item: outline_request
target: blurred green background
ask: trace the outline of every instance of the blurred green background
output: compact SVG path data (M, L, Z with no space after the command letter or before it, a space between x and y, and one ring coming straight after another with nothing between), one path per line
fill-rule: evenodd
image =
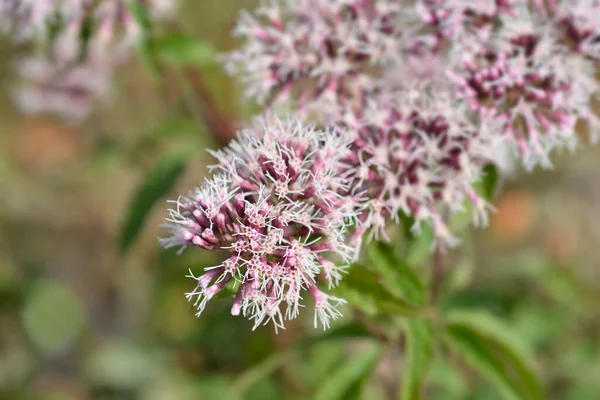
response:
M207 108L221 118L221 126L236 126L254 111L241 97L239 89L214 61L192 67L205 92L199 99L185 77L189 68L176 68L164 74L164 84L157 84L135 56L117 73L114 101L98 107L84 124L73 126L50 116L24 118L7 95L15 77L9 66L22 50L4 40L1 45L0 148L0 399L80 400L93 399L193 400L214 399L313 399L319 388L338 377L342 366L357 362L354 355L373 346L369 340L331 341L300 345L298 341L321 334L313 328L310 309L276 336L270 326L251 331L251 323L229 315L230 299L217 299L198 320L183 294L191 290L194 282L184 277L189 267L196 272L221 261L221 254L189 250L180 255L160 248L155 238L164 234L159 227L166 215L167 201L201 183L211 159L204 149L222 146L230 129L219 130L204 118ZM463 244L450 254L446 304L489 311L501 317L535 350L547 399L600 400L600 189L599 148L589 148L556 157L555 169L526 175L519 171L503 180L495 214L488 230L471 230L462 235ZM196 36L219 53L236 46L230 34L241 2L234 0L188 1L182 7L177 30ZM481 379L451 357L436 357L422 398L448 400L489 400L501 398ZM131 205L148 175L173 155L186 154L185 170L175 165L176 182L150 211L139 234L126 253L121 252L124 221L131 217ZM396 392L402 373L402 352L383 354L361 396L365 399L386 399ZM350 322L353 314L348 311L338 326ZM255 2L245 1L243 6L251 8Z

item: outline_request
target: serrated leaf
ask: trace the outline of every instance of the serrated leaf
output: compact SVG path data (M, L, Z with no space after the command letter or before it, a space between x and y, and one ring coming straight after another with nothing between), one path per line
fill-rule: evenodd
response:
M333 290L334 294L345 299L350 304L361 310L369 315L381 315L396 316L401 315L408 316L416 314L418 307L407 300L392 293L384 280L383 280L374 272L358 265L354 265L350 270L349 274L344 278L344 283Z
M395 257L393 249L389 244L373 241L366 246L367 255L376 270L380 273L387 283L390 289L395 295L404 297L409 301L415 304L423 305L426 300L426 295L424 286L420 279L410 267L402 260Z
M419 400L422 387L433 357L434 352L435 340L432 327L427 320L405 320L406 344L406 355L402 377L402 400Z
M165 61L178 66L200 66L214 63L216 55L215 49L208 42L195 37L175 33L161 37L157 44L157 50L160 57Z
M122 227L119 245L119 249L121 254L125 253L137 237L141 229L148 214L158 199L168 192L173 186L176 180L184 170L185 164L189 154L179 152L168 156L156 164L154 168L150 171L142 184L138 189L129 207L128 212Z
M471 365L475 369L496 386L504 398L511 400L536 400L542 398L542 389L535 372L532 355L526 346L505 327L502 322L488 314L464 311L466 312L456 312L448 316L445 339L448 345Z
M378 345L374 348L366 351L356 356L341 366L325 380L323 385L318 389L314 398L317 400L346 400L357 399L360 395L362 386L369 376L376 365L383 352L382 347Z

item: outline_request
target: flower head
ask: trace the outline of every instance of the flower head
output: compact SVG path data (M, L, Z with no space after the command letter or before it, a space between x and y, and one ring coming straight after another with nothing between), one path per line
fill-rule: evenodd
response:
M587 122L592 133L597 132L600 127L598 116L591 110L591 99L598 92L599 86L595 79L595 67L593 61L584 56L579 56L571 51L562 32L556 29L556 21L542 13L520 8L508 17L500 18L493 36L487 41L464 41L457 44L454 50L458 60L454 69L448 72L448 76L457 84L459 93L482 118L490 118L502 124L501 132L520 154L528 168L539 165L550 167L549 153L556 148L574 148L577 142L575 126L579 120Z
M13 98L23 113L28 114L50 113L58 115L69 121L78 122L86 117L97 103L108 101L111 96L111 79L114 69L122 60L126 54L115 52L108 57L104 56L103 47L98 47L98 42L91 42L85 57L80 60L79 40L75 36L67 34L58 39L54 45L54 50L51 55L45 54L30 55L18 61L15 68L20 78L18 83L13 88Z
M171 15L175 2L171 0L139 0L128 2L123 0L107 1L75 0L0 0L0 26L12 31L16 38L31 40L40 39L44 41L44 51L26 57L19 62L16 69L21 79L13 92L16 103L26 114L55 113L71 121L79 121L87 116L95 104L107 100L111 91L111 79L114 71L129 55L133 43L138 39L141 29L129 7L139 6L147 8L147 12L151 18L160 18ZM83 29L90 26L95 28L85 44L81 41Z
M445 214L463 209L465 201L471 201L476 211L476 222L486 223L488 205L474 190L473 185L480 177L482 166L492 160L491 145L493 137L489 127L471 122L469 112L464 103L453 101L451 97L442 93L436 93L425 96L421 91L413 90L408 93L393 93L372 97L364 109L347 108L340 116L339 125L352 141L353 152L347 157L345 175L350 179L352 192L360 194L363 199L363 212L360 218L364 230L370 229L373 235L385 234L384 230L388 219L397 219L399 211L415 219L414 229L418 231L424 221L433 227L440 244L453 245L456 241L449 231L444 221Z
M105 40L115 40L118 35L119 40L129 41L137 37L141 29L136 19L132 13L130 7L145 7L150 18L159 19L172 16L175 5L174 0L134 0L130 6L127 0L0 0L0 27L18 40L40 39L45 40L51 35L52 31L73 30L81 31L84 25L89 23L97 28L97 34Z
M199 284L188 296L201 313L209 299L231 281L237 290L232 309L234 315L242 314L254 320L255 327L270 321L278 328L284 326L284 320L294 318L298 315L304 293L309 293L313 297L319 321L325 327L340 314L335 307L343 301L320 292L317 286L320 279L324 280L331 286L337 285L345 268L334 262L348 263L354 256L354 249L345 244L344 237L347 224L354 216L354 208L345 206L345 200L338 195L338 191L345 187L345 181L337 175L345 143L328 133L304 127L296 121L262 120L251 129L244 132L224 150L214 153L220 163L213 168L221 171L203 184L201 188L178 200L176 209L171 210L170 226L171 236L161 240L164 246L194 246L209 250L224 249L232 254L228 259L199 277L192 276Z
M401 26L398 22L401 6L400 2L389 0L370 1L366 0L275 0L267 2L253 14L243 12L235 33L247 40L244 47L228 56L227 69L238 74L247 86L247 95L260 102L279 102L291 97L298 99L296 107L308 106L315 108L343 102L373 88L377 69L394 61L400 54Z

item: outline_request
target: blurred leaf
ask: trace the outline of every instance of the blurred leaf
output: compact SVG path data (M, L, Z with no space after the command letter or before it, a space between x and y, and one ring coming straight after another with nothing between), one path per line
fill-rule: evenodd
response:
M77 62L84 62L88 55L88 52L90 41L94 33L95 25L93 16L88 16L82 21L79 34L80 46L79 54Z
M506 399L533 400L542 398L542 389L535 372L533 361L533 356L525 346L498 320L487 314L475 312L456 312L448 316L445 338L449 346L461 356L494 385Z
M363 352L339 367L333 373L329 375L322 386L318 389L314 398L317 400L348 400L357 399L360 397L362 386L369 376L376 365L383 352L381 345L374 348Z
M297 342L285 351L274 354L270 356L266 359L242 373L231 386L228 394L227 399L234 400L243 398L244 393L250 389L253 385L269 376L274 370L280 366L282 362L288 359L292 351L314 344L335 340L358 338L367 338L372 336L360 325L356 324L348 324L331 330L324 334L311 338L304 339Z
M66 286L58 282L43 280L35 283L31 290L24 306L22 317L24 328L32 342L41 350L46 353L52 353L64 350L73 344L86 325L87 315L81 300Z
M226 393L230 384L230 380L225 375L217 374L203 373L201 377L193 373L187 374L183 373L179 368L166 368L165 370L143 385L136 398L146 400L203 400L222 399Z
M435 342L433 331L428 321L420 320L405 320L406 340L406 357L404 362L403 375L402 400L419 400L422 387L428 370L432 361Z
M159 39L157 43L157 52L162 59L174 65L183 66L200 66L214 63L216 55L214 48L206 41L199 38L178 33L172 33Z
M482 179L477 186L478 186L479 192L486 200L491 201L493 198L499 177L497 167L493 164L487 164L483 169L482 175Z
M161 69L155 56L155 42L151 35L152 26L150 17L148 13L149 7L146 7L142 2L129 0L125 3L140 28L142 34L140 40L137 41L138 45L138 52L142 62L150 74L154 81L158 81L161 77Z
M430 224L426 223L421 223L419 227L420 228L418 233L415 232L415 221L414 217L406 215L402 211L398 215L402 229L404 242L404 250L403 259L406 264L410 266L419 266L432 256L432 246L435 236L434 230Z
M132 342L108 342L96 347L90 357L86 360L85 371L86 378L96 385L109 387L115 389L128 389L137 388L161 376L161 367L162 361L160 355L155 349L147 347L143 347L136 343Z
M290 356L290 354L287 350L270 356L265 360L254 366L248 369L238 376L234 382L230 387L227 397L228 400L240 400L245 398L244 394L257 384L264 380Z
M222 375L217 375L215 374L210 376L203 374L203 377L197 377L195 381L200 393L202 393L201 399L214 399L225 398L226 394L231 384L231 380Z
M295 386L300 388L304 387L313 388L319 387L327 378L331 371L335 370L343 361L348 349L348 344L343 341L326 341L317 343L307 348L300 348L298 352L299 355L296 362L288 366L288 373Z
M502 317L508 315L514 308L516 304L520 299L515 297L512 292L501 292L497 289L493 287L482 287L478 288L472 287L467 287L466 289L457 291L451 294L444 302L443 307L445 310L464 309L485 311ZM522 291L519 292L523 299Z
M134 0L127 0L126 4L129 10L138 24L141 30L147 35L151 29L151 19L148 13L149 7L145 7L147 6L141 2Z
M599 392L598 387L582 385L575 385L569 389L568 400L598 400Z
M251 388L244 398L244 400L263 400L267 399L272 400L285 400L285 398L281 396L280 391L280 384L274 379L268 379L260 382L256 385Z
M372 337L368 330L362 325L354 323L349 323L351 324L344 325L330 329L325 333L321 335L311 338L305 339L304 341L309 343L314 342L322 342L331 340L350 339L370 338Z
M367 255L373 266L383 277L391 290L395 295L404 297L414 304L424 304L426 300L426 295L424 287L420 279L408 265L402 260L397 259L394 255L393 248L388 244L382 242L372 241L366 246Z
M155 56L154 42L152 38L146 36L141 38L138 42L138 52L140 59L142 63L145 67L153 81L155 83L159 81L162 75L160 66Z
M129 211L122 227L119 249L121 254L125 253L132 244L138 235L148 214L157 200L169 191L173 186L176 180L184 170L185 164L189 155L189 152L179 152L170 155L159 162L150 172L143 183L137 191L132 202L129 207Z
M440 357L433 360L428 373L428 382L431 384L436 386L443 394L445 398L455 398L464 399L468 397L469 389L466 379L454 365L450 364L450 360L443 359Z
M515 330L530 343L536 346L536 348L542 347L551 346L560 334L564 333L564 328L567 324L567 314L548 308L535 307L531 302L527 302L514 312L511 319Z
M582 304L589 289L581 282L577 278L571 269L547 264L538 278L541 286L550 297L563 306L573 309L575 311L580 311L582 308Z
M386 284L376 273L358 265L354 265L350 270L349 274L344 278L344 284L332 290L336 295L345 299L352 305L370 315L401 315L408 316L413 315L419 310L416 306L404 299L392 294Z
M196 122L192 120L185 118L174 118L166 121L162 123L155 128L154 133L157 137L170 137L180 135L190 136L203 135L208 136L208 134L204 132L206 130Z

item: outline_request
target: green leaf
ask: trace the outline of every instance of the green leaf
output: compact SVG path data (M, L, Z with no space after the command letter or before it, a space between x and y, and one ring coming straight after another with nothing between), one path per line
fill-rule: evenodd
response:
M272 355L247 370L239 376L231 386L226 398L230 400L236 400L244 398L245 393L260 381L265 379L279 367L284 361L288 360L292 352L299 349L303 349L310 345L337 340L364 338L371 338L370 334L361 325L353 324L348 324L331 330L322 335L298 341L292 346L286 350Z
M381 279L376 273L358 265L353 265L349 273L344 279L344 284L339 286L333 290L334 294L345 299L351 304L369 315L401 315L408 316L416 314L418 307L407 300L393 294L387 286L387 283Z
M147 34L151 29L151 19L148 13L148 9L145 5L138 1L134 0L129 0L125 2L131 14L141 29L143 33Z
M226 398L229 400L240 400L245 398L244 394L257 384L265 379L290 357L290 351L284 351L268 357L263 361L248 369L238 376L234 383L231 385Z
M158 163L150 172L143 183L139 188L130 206L122 228L119 246L121 255L132 245L140 231L148 214L157 200L169 191L184 170L185 164L189 153L184 153L180 152L169 155Z
M146 68L148 72L154 83L156 83L161 77L161 68L155 56L154 41L149 37L144 37L139 40L138 47L138 52L140 59L142 63Z
M152 37L151 32L152 28L151 19L148 13L148 7L146 7L138 1L128 0L126 4L130 12L139 26L142 33L141 37L138 41L138 51L140 59L148 71L153 80L157 82L161 77L161 69L155 56L155 42Z
M405 245L404 260L405 263L410 266L419 266L427 260L432 255L432 245L435 235L433 228L429 224L423 223L421 226L420 234L416 235L412 231L415 221L413 217L405 215L404 213L400 212L398 216L402 224Z
M498 171L496 166L492 164L488 164L483 168L482 179L477 185L478 192L483 196L486 200L491 201L493 198L498 180L499 176Z
M449 314L445 338L448 345L461 356L475 369L496 386L504 398L511 400L536 400L542 398L542 389L535 372L534 359L528 348L516 337L498 320L488 314L462 311Z
M198 136L203 138L208 135L205 128L201 126L196 122L186 118L180 117L170 119L158 125L154 130L154 135L157 137L191 136Z
M177 66L201 66L211 64L215 62L216 54L215 49L207 42L198 38L177 33L173 33L160 38L157 43L157 50L160 57L165 61Z
M314 337L310 337L300 341L298 344L311 344L317 342L321 343L327 341L346 339L357 339L372 338L372 336L369 332L362 324L350 323L348 324L333 328L321 335Z
M413 303L421 305L425 304L426 296L424 286L420 279L408 265L403 261L394 256L393 248L389 244L373 241L366 246L367 255L373 266L384 278L393 294L404 297Z
M360 398L362 386L369 376L376 365L383 352L382 347L378 345L374 348L358 355L341 366L337 369L325 380L323 385L318 389L314 398L317 400L348 400Z
M428 321L420 320L405 320L406 340L406 355L403 372L402 400L416 400L420 399L421 389L433 358L434 344L434 336L432 328Z

